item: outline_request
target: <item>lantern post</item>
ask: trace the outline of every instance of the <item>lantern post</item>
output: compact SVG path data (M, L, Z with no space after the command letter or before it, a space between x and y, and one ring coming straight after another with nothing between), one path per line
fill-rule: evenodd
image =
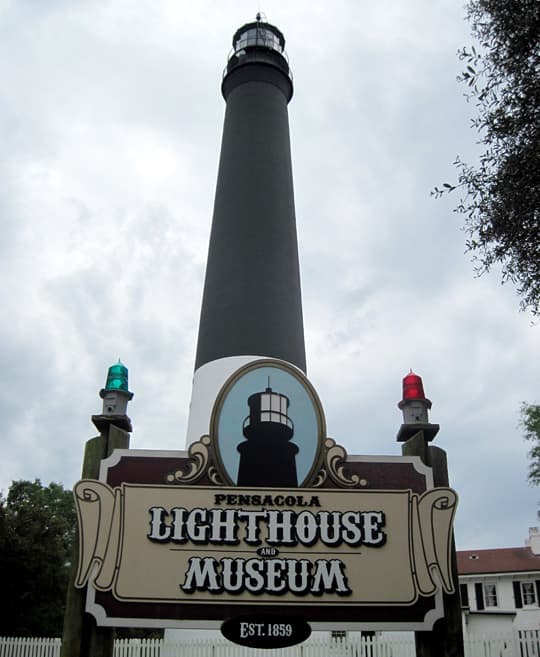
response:
M127 404L133 397L133 393L128 390L128 369L120 361L109 368L106 384L99 394L103 401L101 414L92 416L92 421L100 434L86 442L82 470L82 478L98 479L101 461L112 454L114 449L128 449L132 427L131 421L127 414ZM80 589L74 586L78 560L78 535L74 547L66 603L62 640L61 657L112 657L114 648L114 628L98 626L93 616L85 612L86 588Z
M397 441L402 443L402 455L407 456L419 456L427 466L432 467L434 487L449 487L449 481L446 452L440 448L429 444L439 431L439 425L430 423L428 413L433 403L425 396L422 379L411 370L403 379L403 396L398 405L403 414L403 422L397 436ZM452 533L451 560L451 570L455 593L443 593L444 617L436 621L431 631L415 631L416 657L464 657L463 634L455 544L454 538Z

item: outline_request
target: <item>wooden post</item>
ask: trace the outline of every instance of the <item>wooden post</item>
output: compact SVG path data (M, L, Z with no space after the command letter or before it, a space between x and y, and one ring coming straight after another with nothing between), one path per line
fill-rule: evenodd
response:
M114 641L114 628L97 626L93 617L85 612L86 588L77 590L74 586L78 560L78 534L72 555L72 559L65 611L61 652L61 657L113 657ZM124 449L129 447L131 425L128 416L110 416L100 415L91 417L94 423L100 432L100 435L89 440L86 444L82 470L82 478L98 479L101 461L112 453L114 449Z
M464 657L464 652L460 596L455 545L454 538L452 534L451 560L452 578L455 590L453 594L443 593L444 617L436 621L431 631L415 631L416 657ZM421 430L402 445L402 454L419 456L426 465L432 466L434 485L444 487L449 486L446 452L438 447L428 445Z

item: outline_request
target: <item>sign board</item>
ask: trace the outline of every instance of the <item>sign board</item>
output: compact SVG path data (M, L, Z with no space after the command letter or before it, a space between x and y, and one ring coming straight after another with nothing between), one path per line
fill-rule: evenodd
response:
M345 450L325 435L324 417L317 396L302 375L285 364L264 360L241 369L224 388L215 404L210 434L191 446L188 453L118 450L102 464L100 480L81 480L75 488L80 531L79 563L76 586L88 586L87 609L101 625L159 627L220 627L222 623L250 645L262 645L266 639L292 641L307 620L313 629L429 629L443 613L441 591L453 592L450 564L452 522L458 500L450 488L433 488L431 472L417 457L348 457Z

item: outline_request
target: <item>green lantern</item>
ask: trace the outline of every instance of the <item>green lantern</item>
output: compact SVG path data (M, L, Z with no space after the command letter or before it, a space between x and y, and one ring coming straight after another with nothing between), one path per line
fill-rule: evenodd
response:
M119 359L117 363L109 368L105 387L99 392L100 396L103 400L103 406L102 415L112 415L117 416L126 415L127 411L127 404L133 397L133 393L128 390L128 369Z
M121 390L127 392L129 391L128 386L128 369L119 359L118 363L109 367L105 389L108 390Z

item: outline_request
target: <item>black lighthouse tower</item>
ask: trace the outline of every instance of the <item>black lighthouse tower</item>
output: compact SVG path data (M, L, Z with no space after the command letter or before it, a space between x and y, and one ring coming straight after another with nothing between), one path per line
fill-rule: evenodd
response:
M285 40L280 30L260 19L258 14L257 20L240 28L233 37L233 48L224 73L222 92L226 102L226 110L197 348L196 369L211 361L232 356L250 355L280 358L305 370L305 354L287 106L293 94L293 85L284 48Z
M285 39L280 30L263 20L259 13L254 21L236 30L221 86L226 108L205 282L202 302L187 442L192 443L207 432L213 403L221 387L239 367L260 358L279 359L305 372L306 366L288 118L288 104L293 94L293 84L285 49ZM287 412L289 402L285 395L268 389L251 396L248 401L250 414L241 430L246 440L240 446L238 485L297 486L295 455L299 448L291 442L293 427ZM267 402L281 406L269 416L260 406Z

